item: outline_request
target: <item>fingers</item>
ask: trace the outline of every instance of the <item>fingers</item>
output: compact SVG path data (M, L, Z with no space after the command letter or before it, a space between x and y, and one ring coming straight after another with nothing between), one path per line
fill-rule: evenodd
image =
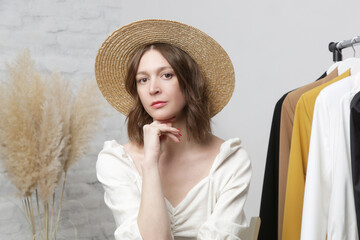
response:
M160 136L163 137L168 137L175 142L180 142L180 140L181 134L177 133L176 134L170 133L164 133Z
M160 156L163 151L165 141L168 137L172 141L176 143L180 143L180 136L181 138L180 130L171 126L171 124L165 123L160 123L156 121L150 124L144 125L143 129L144 143L144 151L145 157L148 162L156 162L159 160Z
M171 126L171 123L161 123L157 121L154 121L153 123L146 125L143 128L144 132L144 136L156 136L157 134L157 137L164 136L168 137L174 141L177 142L179 142L181 137L180 130Z

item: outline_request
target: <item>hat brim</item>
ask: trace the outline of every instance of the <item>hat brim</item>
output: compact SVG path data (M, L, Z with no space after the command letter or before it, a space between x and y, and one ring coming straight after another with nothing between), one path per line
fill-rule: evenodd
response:
M198 65L206 80L207 84L207 92L211 106L211 115L213 116L220 112L230 99L233 92L235 83L234 68L228 55L222 47L212 38L200 30L185 24L168 20L149 19L135 22L122 27L111 34L103 43L98 52L95 63L95 74L99 88L106 99L113 107L123 114L127 116L132 108L135 100L129 95L125 89L125 80L128 68L128 63L140 47L154 43L166 43L172 45L181 49L191 56Z

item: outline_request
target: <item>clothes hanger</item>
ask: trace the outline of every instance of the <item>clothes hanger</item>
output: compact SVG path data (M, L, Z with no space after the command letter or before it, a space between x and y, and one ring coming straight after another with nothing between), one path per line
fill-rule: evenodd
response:
M356 60L356 62L350 67L351 75L354 75L360 72L360 58L356 58L356 51L354 47L355 41L355 36L351 41L352 45L351 46L353 50L353 58L357 59Z
M356 58L356 51L354 47L355 42L356 43L355 39L358 37L354 37L351 41L351 46L353 49L354 53L353 57L348 58L342 61L335 62L327 71L327 74L331 73L335 68L338 68L338 74L340 75L349 69L350 69L350 74L353 75L359 72L360 72L360 59L358 58ZM338 42L341 47L341 44L345 41Z

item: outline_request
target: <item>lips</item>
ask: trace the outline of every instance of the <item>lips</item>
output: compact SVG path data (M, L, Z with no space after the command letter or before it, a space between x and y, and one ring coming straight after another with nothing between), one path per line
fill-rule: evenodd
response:
M166 105L167 103L164 101L155 101L150 105L154 108L157 109L162 107Z

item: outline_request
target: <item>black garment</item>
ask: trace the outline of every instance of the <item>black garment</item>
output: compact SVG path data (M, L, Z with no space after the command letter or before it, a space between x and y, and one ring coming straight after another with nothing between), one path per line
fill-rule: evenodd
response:
M260 209L260 215L261 223L258 238L260 240L278 240L278 199L279 191L278 187L279 183L279 151L280 133L281 111L283 102L289 92L281 97L276 104L274 110L270 135L265 169L262 193ZM320 76L317 80L319 80L327 76L327 71Z
M356 213L358 232L359 237L360 235L360 230L359 232L360 226L360 92L353 97L351 102L350 111L350 128L351 156L352 178L353 182L354 196Z
M327 72L325 72L315 81L317 81L327 76Z
M275 106L273 116L268 147L267 157L265 169L262 193L260 211L260 215L261 223L258 238L260 240L278 240L278 188L279 166L279 150L280 128L281 112L282 104L284 100L288 93L286 93L279 99Z

